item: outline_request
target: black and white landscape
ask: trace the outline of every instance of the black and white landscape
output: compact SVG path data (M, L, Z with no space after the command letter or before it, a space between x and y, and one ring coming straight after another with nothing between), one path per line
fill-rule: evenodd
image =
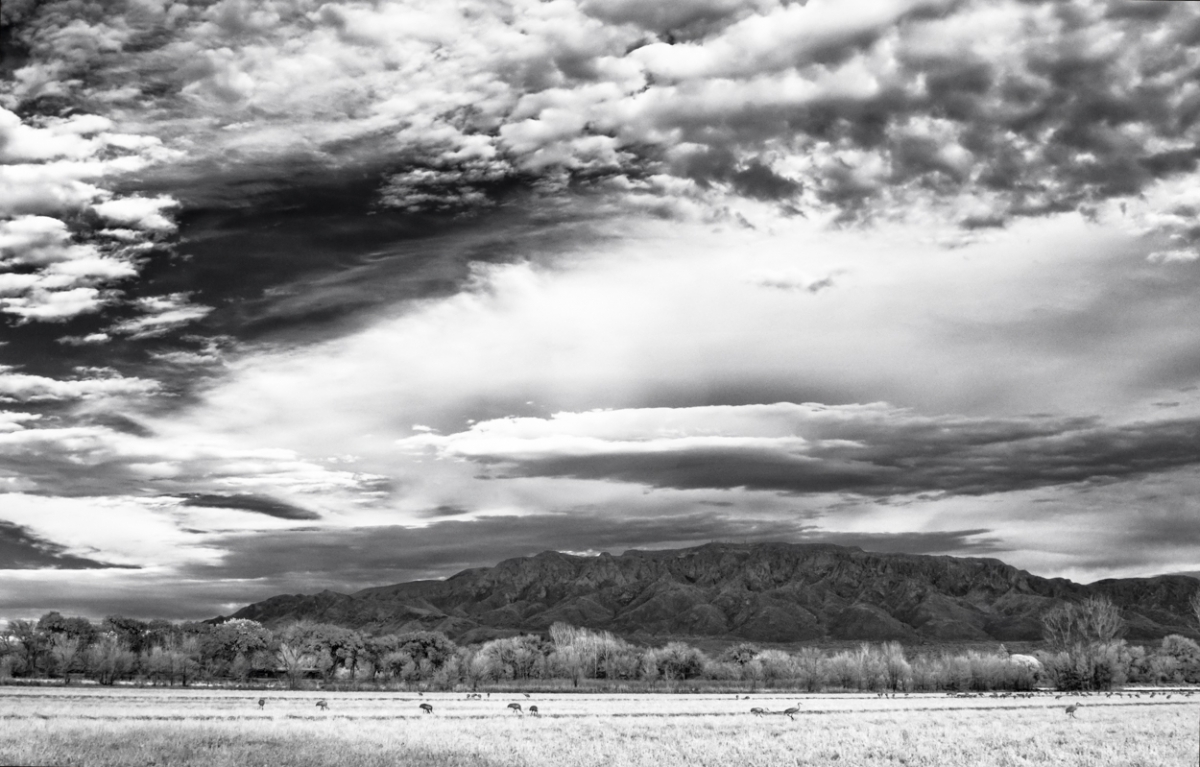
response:
M382 0L4 1L0 25L0 618L33 619L46 613L193 620L243 612L265 619L374 602L397 608L388 631L412 621L452 632L540 629L555 619L618 631L753 638L1021 639L1036 635L1044 600L1105 594L1125 609L1132 638L1190 631L1188 573L1200 571L1200 79L1200 4L1156 1L834 0ZM639 612L578 592L499 615L439 596L512 568L552 568L563 584L601 567L665 566L674 549L706 552L819 551L854 562L897 563L882 582L853 569L823 596L766 589L748 614L719 607L719 585L661 580L688 608ZM328 603L274 596L331 592Z
M750 643L835 645L839 642L896 642L913 646L1043 642L1048 615L1087 600L1108 600L1123 619L1119 634L1131 642L1148 644L1171 635L1197 636L1196 580L1187 576L1106 580L1086 586L1059 579L1043 579L995 560L875 553L827 544L712 544L681 550L630 551L618 556L579 557L550 552L465 571L444 580L415 582L367 589L351 594L282 595L245 607L229 618L251 620L273 629L303 622L349 627L370 634L437 632L467 645L522 634L548 635L557 623L654 645L682 638L721 647Z

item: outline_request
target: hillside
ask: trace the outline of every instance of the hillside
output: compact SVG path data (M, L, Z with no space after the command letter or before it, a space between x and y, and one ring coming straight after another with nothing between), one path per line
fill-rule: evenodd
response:
M648 641L669 637L786 642L852 640L921 642L1034 641L1040 639L1040 615L1058 603L1105 594L1124 610L1131 640L1151 640L1173 633L1196 634L1188 600L1198 587L1197 579L1179 575L1102 581L1089 585L1039 577L994 559L876 553L828 544L711 544L687 549L627 552L589 557L550 552L504 561L493 567L465 570L443 581L418 581L368 589L352 594L281 595L245 607L233 615L276 627L301 618L378 632L438 630L463 643L516 632L539 632L560 621Z

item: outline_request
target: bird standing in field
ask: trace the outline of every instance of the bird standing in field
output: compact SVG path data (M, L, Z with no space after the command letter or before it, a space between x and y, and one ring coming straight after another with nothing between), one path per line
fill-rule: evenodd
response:
M538 706L536 705L531 705L528 710L531 715L536 716L540 716Z
M419 707L423 712L429 714L433 712L433 708L431 704L427 703L422 703Z
M786 709L781 712L789 717L789 718L794 720L794 715L800 712L800 708L798 706L794 706Z
M326 711L328 708L328 703L324 699L316 701L316 706L322 710L322 711Z
M519 703L510 703L507 707L515 713L522 714L522 707Z
M1065 713L1072 718L1076 718L1076 712L1082 704L1070 704L1065 709Z
M265 698L260 698L257 702L258 706L261 711L264 707L266 702Z

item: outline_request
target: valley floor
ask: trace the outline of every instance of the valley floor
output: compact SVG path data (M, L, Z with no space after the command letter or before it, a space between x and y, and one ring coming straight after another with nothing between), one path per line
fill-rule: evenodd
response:
M593 695L504 693L467 700L463 693L336 693L134 688L34 688L0 687L0 764L112 767L135 765L317 767L440 766L670 767L700 765L814 765L903 765L907 767L1027 766L1148 767L1193 764L1197 757L1200 696L1184 691L1132 691L1111 695L913 695L882 698L875 695ZM1073 719L1064 710L1080 704Z

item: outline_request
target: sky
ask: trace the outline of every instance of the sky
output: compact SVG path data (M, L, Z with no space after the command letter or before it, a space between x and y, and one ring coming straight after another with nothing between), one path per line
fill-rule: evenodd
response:
M1147 0L671 0L4 1L0 19L0 617L70 614L205 619L276 594L340 591L434 577L546 550L589 554L731 542L831 542L873 551L997 558L1039 575L1082 581L1200 571L1200 3Z

